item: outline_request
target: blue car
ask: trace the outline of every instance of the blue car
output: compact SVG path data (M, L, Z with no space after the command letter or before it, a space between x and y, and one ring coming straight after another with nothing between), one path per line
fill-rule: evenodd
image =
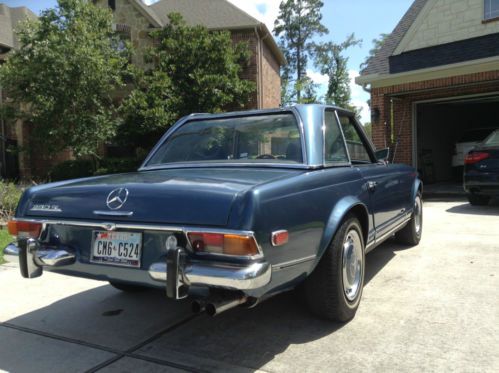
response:
M300 105L289 108L219 114L194 114L180 120L160 140L137 172L73 180L32 187L24 193L8 229L18 240L5 249L5 258L18 261L23 278L36 278L46 271L72 276L103 280L123 291L135 291L150 287L165 289L168 297L175 299L193 296L193 311L214 315L239 305L250 307L272 295L298 287L312 311L320 317L343 322L353 318L360 303L365 276L365 254L393 235L404 244L418 245L422 234L422 184L415 170L407 165L388 164L388 150L376 152L353 113L336 107L320 105Z
M490 134L487 138L472 149L467 155L464 161L464 189L471 205L487 205L493 197L499 197L499 128Z

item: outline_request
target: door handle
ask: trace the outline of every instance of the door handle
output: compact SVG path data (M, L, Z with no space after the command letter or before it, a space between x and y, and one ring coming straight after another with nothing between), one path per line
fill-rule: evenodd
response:
M375 181L368 181L367 183L367 187L370 192L374 192L376 190L378 183Z

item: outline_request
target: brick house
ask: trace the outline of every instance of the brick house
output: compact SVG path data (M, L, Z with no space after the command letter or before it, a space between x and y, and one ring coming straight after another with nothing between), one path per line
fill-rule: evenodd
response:
M129 40L133 46L135 53L131 63L145 67L144 56L146 51L154 42L149 33L155 29L164 27L168 21L168 14L174 12L180 13L189 25L202 25L211 30L229 30L234 42L246 41L251 52L251 59L242 73L242 77L256 83L256 89L247 108L255 109L279 107L281 96L280 66L285 63L284 56L265 24L255 19L226 0L162 0L150 6L145 5L141 0L92 0L96 5L108 7L113 11L116 31L120 33L123 38ZM20 156L19 162L20 166L19 176L23 178L46 175L54 165L71 157L70 151L55 157L50 158L41 154ZM25 133L25 136L14 136L21 146L25 145L23 138L27 137L25 124L17 123L17 133Z
M459 171L456 163L464 161L453 159L456 144L480 129L491 131L499 125L499 0L416 0L385 41L381 49L369 61L356 82L370 91L373 138L376 147L391 146L395 157L394 161L410 164L418 168L428 183L454 180Z
M0 64L3 64L11 51L20 47L19 41L14 31L19 25L19 23L27 19L35 19L36 15L25 7L9 7L4 4L0 4ZM8 125L5 120L0 120L0 171L2 176L7 177L16 177L19 171L19 163L17 155L14 153L6 151L7 149L18 145L18 139L23 138L22 128L15 125ZM5 99L0 86L0 101Z

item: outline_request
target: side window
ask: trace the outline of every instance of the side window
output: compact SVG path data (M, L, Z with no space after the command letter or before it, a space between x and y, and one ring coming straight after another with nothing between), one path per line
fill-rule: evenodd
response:
M325 163L340 163L349 162L345 146L338 122L337 121L335 113L332 111L326 111L325 116Z
M349 116L339 114L340 123L344 134L350 156L352 163L371 163L371 158L369 152L360 135L360 133L354 124L354 119Z

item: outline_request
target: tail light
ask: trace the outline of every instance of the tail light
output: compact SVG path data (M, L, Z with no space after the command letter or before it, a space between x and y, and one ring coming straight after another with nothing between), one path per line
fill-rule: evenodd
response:
M198 232L192 232L187 235L194 251L199 252L219 254L238 256L254 256L259 254L258 247L254 237L242 235Z
M465 164L473 164L481 161L486 159L490 157L490 153L484 152L469 152L465 158Z
M8 223L8 230L11 235L20 237L25 238L39 238L42 229L42 225L41 223L10 220Z

